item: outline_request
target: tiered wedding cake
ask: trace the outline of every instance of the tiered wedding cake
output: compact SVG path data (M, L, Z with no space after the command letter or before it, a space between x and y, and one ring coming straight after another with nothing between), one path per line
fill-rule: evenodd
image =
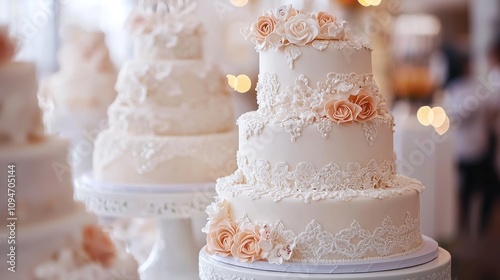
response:
M434 241L422 237L419 226L419 196L424 189L418 181L396 174L393 147L393 119L371 73L371 50L366 40L352 35L346 23L325 12L315 13L296 10L290 6L283 6L260 17L244 34L255 42L260 55L260 73L257 87L259 110L242 115L238 121L240 135L238 157L238 170L232 175L218 180L216 202L207 208L209 219L204 230L207 234L207 244L200 254L200 279L275 279L304 277L308 273L318 273L306 279L400 279L398 274L419 278L428 275L435 275L437 279L450 279L449 254L438 248ZM367 272L401 267L424 254L427 262L433 259L442 262L417 271L375 272L352 276L324 274L344 272ZM305 273L300 276L283 272Z
M235 168L234 156L237 144L237 134L234 129L231 97L224 87L224 80L216 68L202 60L200 25L193 12L195 1L143 0L132 14L128 24L129 29L135 37L136 59L125 64L119 75L116 87L118 95L108 112L110 128L97 137L94 155L94 174L96 179L100 181L131 184L162 184L210 182L221 176L231 173Z
M39 96L44 114L44 122L49 133L57 133L70 139L72 144L71 155L71 161L76 177L92 168L92 150L95 138L98 132L106 127L107 109L116 97L114 87L117 77L117 72L112 62L106 45L104 32L96 31L87 31L75 26L67 28L64 37L64 44L59 53L60 71L43 80L40 87Z
M37 88L36 72L34 64L9 61L14 54L14 44L9 41L6 29L0 29L0 160L3 182L0 189L0 218L2 222L0 248L1 253L0 279L21 280L42 279L58 280L97 279L103 280L114 279L137 279L137 265L131 257L117 251L108 236L98 227L94 216L87 214L81 206L73 201L73 191L71 173L66 171L68 142L60 138L45 136L36 94Z

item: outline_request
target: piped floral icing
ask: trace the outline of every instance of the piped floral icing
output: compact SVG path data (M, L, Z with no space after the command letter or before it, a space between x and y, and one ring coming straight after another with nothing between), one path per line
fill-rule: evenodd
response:
M270 48L279 49L294 46L306 46L310 45L319 50L325 49L328 44L328 40L348 42L352 46L358 49L362 47L366 48L370 48L366 39L353 36L348 27L347 22L339 19L333 15L323 12L316 13L305 10L297 10L290 5L286 5L277 8L273 11L269 10L263 15L259 17L257 21L248 28L242 29L242 34L256 44L256 51L266 50Z
M197 6L197 2L192 0L183 1L171 0L141 0L138 4L137 8L132 12L127 21L127 27L131 34L138 38L136 46L139 56L146 58L154 58L167 59L176 58L180 59L197 58L201 57L200 22L195 17L193 12Z
M205 250L208 254L214 255L235 257L239 262L253 262L259 260L263 260L273 264L281 264L286 261L297 262L327 262L328 257L334 255L339 256L343 261L371 259L385 257L394 257L401 254L393 252L401 249L407 254L415 251L421 248L423 243L419 227L419 213L415 216L409 212L405 214L404 224L397 226L388 215L379 226L372 230L367 230L358 222L354 220L349 227L335 233L325 231L322 225L313 219L306 227L304 231L299 233L286 229L286 225L279 221L273 223L252 221L245 215L234 221L231 215L230 204L224 200L217 197L215 202L208 207L209 221L204 229L208 235ZM380 257L366 257L374 253Z
M345 125L353 122L366 123L375 121L392 123L392 116L388 110L386 101L379 92L378 88L371 74L360 75L355 73L348 74L332 73L327 74L325 82L318 82L316 86L310 84L309 79L304 75L300 75L292 86L283 87L279 82L275 73L267 73L259 74L259 80L257 86L257 100L259 107L257 111L267 122L280 123L283 128L290 132L292 141L296 141L304 127L311 125L316 125L321 133L322 137L327 138L332 122ZM264 120L257 123L253 122L252 126L259 129L253 130L251 134L257 134L265 124Z

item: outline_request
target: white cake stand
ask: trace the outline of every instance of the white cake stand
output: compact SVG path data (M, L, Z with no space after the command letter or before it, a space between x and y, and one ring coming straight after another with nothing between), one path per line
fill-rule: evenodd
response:
M204 212L207 205L211 203L215 194L214 183L162 185L147 186L131 185L123 185L98 182L94 179L91 173L86 173L76 180L75 187L75 199L82 201L86 204L88 210L100 216L105 217L158 218L158 227L156 241L148 258L139 268L142 280L176 279L181 280L189 280L198 279L198 250L193 239L193 235L190 218Z

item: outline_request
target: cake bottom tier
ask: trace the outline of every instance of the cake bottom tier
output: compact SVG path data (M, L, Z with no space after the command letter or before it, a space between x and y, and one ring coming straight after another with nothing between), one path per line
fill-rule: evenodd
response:
M425 280L429 279L442 280L451 280L451 255L440 247L437 258L427 263L413 267L395 270L379 272L340 274L316 274L294 273L274 272L244 268L222 263L212 259L204 250L201 250L199 260L199 274L201 280L211 280L218 279L222 280L239 279L270 280L297 279L340 280L400 280L412 279L417 280Z
M27 225L53 219L72 211L74 206L73 200L72 167L68 159L69 144L67 140L56 137L48 137L42 141L28 144L7 146L0 147L0 164L4 169L2 178L5 182L0 183L0 219L5 221L11 215L7 208L14 208L19 225ZM13 165L13 171L8 174L7 167ZM13 175L7 186L7 175Z
M407 178L403 176L395 176L392 181L396 184L388 189L356 190L347 190L332 192L332 197L307 202L297 197L287 197L277 200L268 194L250 193L241 190L246 186L232 183L229 187L224 181L227 177L218 181L217 188L218 197L212 205L208 207L209 219L204 231L208 233L207 240L209 254L230 255L243 262L252 262L258 260L266 260L272 263L284 263L289 262L318 263L353 262L362 260L383 259L408 255L422 248L423 242L420 230L419 199L422 187L414 181L414 185L405 185ZM251 251L239 249L248 245L254 245L248 238L253 238L255 244ZM229 244L226 237L229 236Z
M104 182L153 185L162 184L213 182L219 177L228 175L236 169L236 163L235 159L237 146L237 135L236 131L203 135L175 136L152 136L132 135L110 130L101 133L96 140L94 150L94 158L93 167L96 180Z

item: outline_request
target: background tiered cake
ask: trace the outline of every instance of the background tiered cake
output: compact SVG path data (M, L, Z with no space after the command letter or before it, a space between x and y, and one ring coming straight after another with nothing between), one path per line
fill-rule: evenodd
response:
M336 271L337 264L352 264L351 271L377 271L370 262L379 264L396 259L403 263L412 256L418 255L426 244L419 229L419 197L423 189L419 181L395 174L393 143L393 119L371 73L371 49L365 38L353 36L346 22L326 13L314 13L283 6L260 17L257 22L242 33L253 41L260 56L260 73L257 87L259 110L242 115L238 121L240 133L238 157L238 170L232 175L218 180L216 201L207 209L209 220L204 230L207 234L207 245L201 253L200 272L201 279L216 279L220 277L254 277L258 279L281 279L275 274L265 274L257 270L307 273L317 271L316 265L331 265L329 272ZM449 254L448 259L429 270L411 276L421 276L427 273L439 274L436 279L450 279ZM239 270L235 267L254 268L255 274L248 270ZM435 244L430 255L439 253ZM229 263L237 266L231 268L220 263ZM364 262L361 270L354 265Z
M98 227L95 217L86 213L82 206L73 201L73 193L72 178L67 161L69 142L61 138L44 135L41 112L38 106L35 64L9 61L14 53L14 44L8 39L7 30L0 28L0 113L0 161L4 174L5 183L1 183L0 196L1 203L0 218L9 225L0 229L0 249L2 253L0 269L0 279L21 280L42 279L46 280L63 279L67 280L86 279L138 279L136 262L129 256L117 250L107 235ZM5 174L9 175L9 185Z
M140 2L129 18L128 28L135 38L136 58L126 63L120 73L116 87L118 95L108 112L110 128L97 137L94 158L94 172L96 180L108 182L131 184L160 184L212 182L219 177L228 174L236 169L234 158L237 142L237 134L234 129L231 97L225 87L223 77L213 65L203 61L200 24L193 12L196 6L196 1L145 0Z
M44 121L48 134L58 134L67 138L71 141L71 164L76 177L92 169L92 156L94 141L99 131L107 127L107 109L116 97L115 85L117 77L117 72L112 62L106 45L104 32L98 31L88 31L76 26L64 28L63 37L63 44L58 56L60 71L42 80L39 92L40 103L44 112Z

